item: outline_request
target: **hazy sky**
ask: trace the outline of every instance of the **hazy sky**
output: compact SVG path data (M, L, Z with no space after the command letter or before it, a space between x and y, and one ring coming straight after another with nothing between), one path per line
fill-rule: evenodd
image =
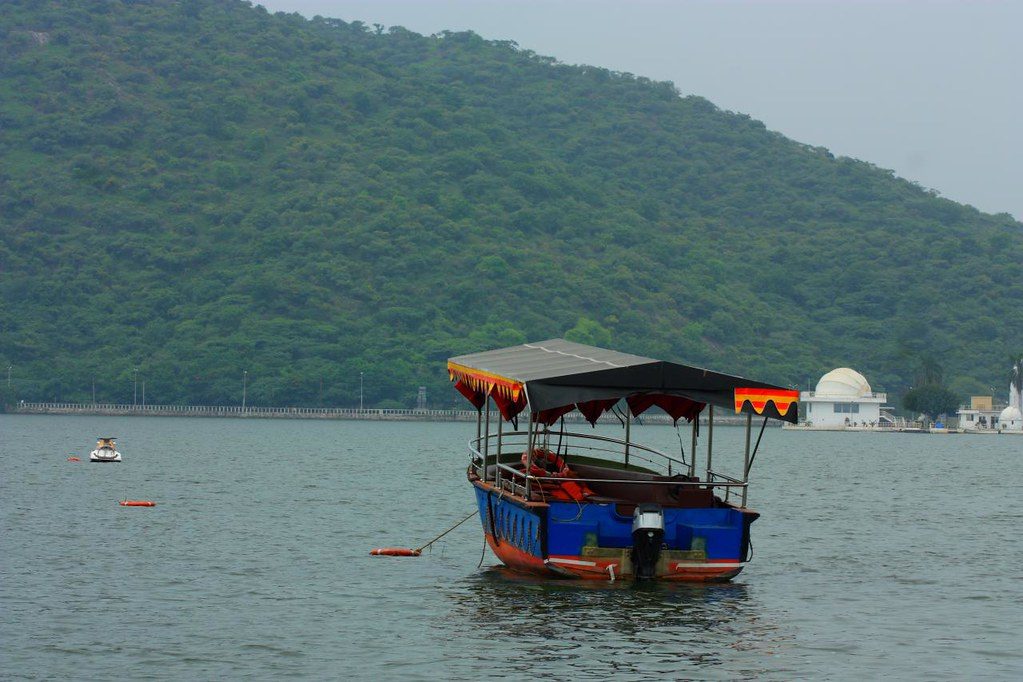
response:
M255 0L268 9L402 27L427 35L446 30L471 30L488 39L511 39L523 47L570 64L590 64L674 83L685 94L699 94L724 109L746 113L795 140L830 149L833 153L866 160L950 198L992 213L1007 212L1023 220L1023 10L1023 2L847 1L843 2L743 0Z

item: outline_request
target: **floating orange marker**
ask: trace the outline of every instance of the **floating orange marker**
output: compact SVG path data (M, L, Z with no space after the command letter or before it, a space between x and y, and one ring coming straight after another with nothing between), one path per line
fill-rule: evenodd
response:
M152 507L156 507L156 503L154 501L138 500L123 500L118 503L122 506Z
M80 462L80 458L75 456L69 456L67 459L68 462Z
M421 551L408 548L387 547L389 548L378 548L371 550L370 555L379 556L420 556Z

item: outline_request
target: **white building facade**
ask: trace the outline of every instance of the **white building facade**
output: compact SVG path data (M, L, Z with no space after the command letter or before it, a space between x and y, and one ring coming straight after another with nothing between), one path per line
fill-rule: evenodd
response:
M958 411L960 429L967 432L992 432L1015 433L1023 432L1023 395L1010 383L1008 405L1003 408L999 405L994 404L993 397L987 396L973 396L969 407L963 407Z
M968 431L978 431L993 430L997 427L1002 408L994 406L993 396L971 396L970 405L962 407L958 410L959 422L959 428Z
M887 397L885 393L874 393L863 375L852 369L843 367L835 369L821 377L814 391L801 392L800 401L805 407L805 423L812 428L876 428L881 420L881 407L885 402Z

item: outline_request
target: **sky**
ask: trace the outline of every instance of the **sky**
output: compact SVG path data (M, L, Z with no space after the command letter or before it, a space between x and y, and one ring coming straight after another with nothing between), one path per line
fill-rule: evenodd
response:
M273 12L282 11L405 28L426 35L445 31L471 30L487 39L513 40L521 47L569 64L588 64L674 83L682 93L703 96L721 108L747 114L792 139L875 164L951 199L991 213L1008 213L1023 221L1023 1L853 0L544 0L253 0Z

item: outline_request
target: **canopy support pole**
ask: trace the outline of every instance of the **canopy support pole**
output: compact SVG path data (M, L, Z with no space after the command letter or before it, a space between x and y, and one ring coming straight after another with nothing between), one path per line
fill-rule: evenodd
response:
M706 476L709 483L711 481L712 461L713 424L714 422L714 407L712 404L708 404L708 429L707 452L707 464L706 466L707 472Z
M477 409L476 438L476 446L477 450L482 456L483 446L481 441L482 429L482 406Z
M485 425L485 432L483 454L483 469L481 478L485 481L487 472L489 452L489 443L490 411L490 397L489 394L486 398L485 406L486 410Z
M765 416L756 442L754 446L750 458L747 470L747 475L755 460L764 431L765 430L768 418Z
M744 463L744 469L742 499L742 507L745 508L747 502L748 476L750 461L751 432L752 418L752 413L748 411L746 422L745 446Z
M698 422L699 416L698 415L691 421L691 445L690 456L689 479L695 478L696 468L697 442Z
M529 433L527 441L527 455L525 471L525 498L529 501L531 493L531 484L529 476L529 471L531 470L533 462L533 454L535 439L535 432L534 427L538 422L534 422L532 413L530 413Z
M502 451L503 429L503 418L499 416L498 423L497 446L495 458L495 481L499 488L500 486L500 462Z
M626 406L625 415L626 416L625 423L625 438L624 461L625 467L628 468L630 453L630 437L631 415L630 410Z

